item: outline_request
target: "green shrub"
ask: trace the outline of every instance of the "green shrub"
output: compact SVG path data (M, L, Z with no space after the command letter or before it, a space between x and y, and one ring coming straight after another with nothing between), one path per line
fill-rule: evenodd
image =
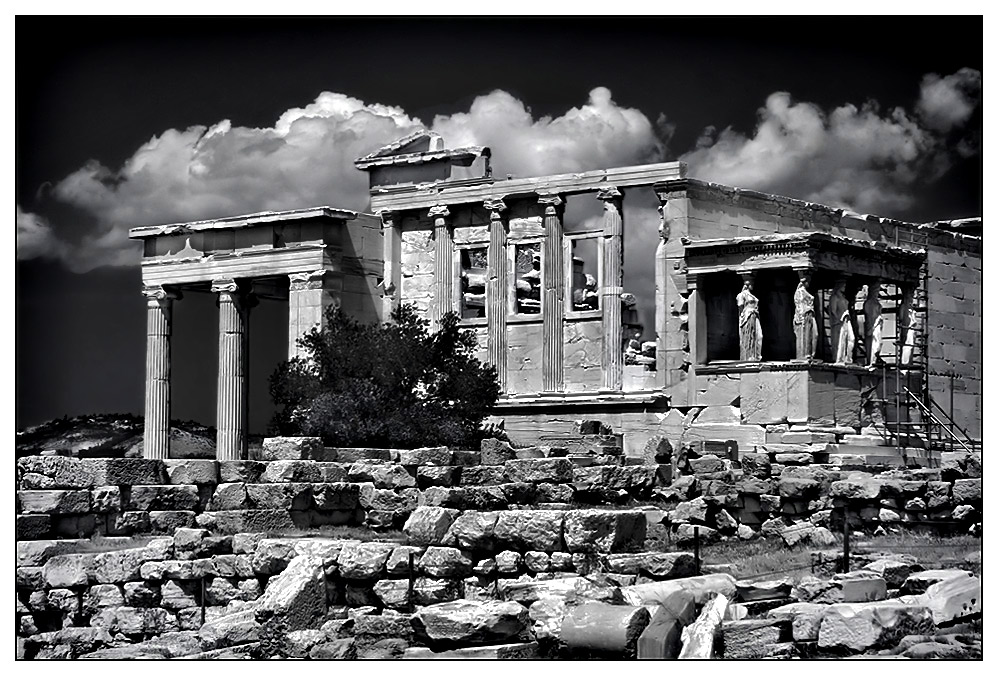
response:
M477 343L472 332L458 329L458 317L453 313L445 314L438 332L430 334L427 321L419 318L413 305L400 304L392 313L391 322L363 324L348 317L336 307L327 309L325 330L315 328L299 340L305 354L282 364L270 378L270 393L278 409L272 424L272 431L282 435L321 436L326 445L410 448L435 445L473 446L481 439L480 424L498 398L499 390L494 367L483 364L472 355Z

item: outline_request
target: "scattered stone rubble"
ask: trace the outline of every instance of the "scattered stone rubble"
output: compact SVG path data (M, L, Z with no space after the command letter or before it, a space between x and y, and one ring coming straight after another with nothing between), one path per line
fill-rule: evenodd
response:
M611 429L582 425L571 451L553 445L520 450L491 439L476 453L448 450L328 449L309 439L276 439L264 444L268 461L139 460L31 456L18 460L17 655L34 659L217 659L275 657L325 659L601 657L676 658L684 631L717 594L727 599L713 657L735 658L841 656L980 657L981 579L960 570L922 570L914 556L856 554L850 574L835 572L843 506L859 527L890 510L906 521L973 511L967 527L980 520L980 458L949 456L939 469L886 471L876 475L817 463L815 455L787 457L782 449L741 455L739 465L717 454L677 453L660 441L649 453L649 464L623 464ZM689 540L696 526L702 543L715 538L776 538L793 547L812 547L815 575L798 580L738 580L723 572L698 576L691 553L652 551L655 539ZM401 528L405 542L269 535L331 524Z

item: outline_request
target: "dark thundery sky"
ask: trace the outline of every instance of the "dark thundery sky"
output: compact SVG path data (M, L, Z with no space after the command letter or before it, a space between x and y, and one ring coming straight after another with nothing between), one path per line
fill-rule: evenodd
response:
M145 319L136 246L125 237L128 227L321 204L366 209L366 178L351 165L354 159L422 125L440 132L449 145L477 143L492 146L496 172L525 176L676 159L689 162L691 176L919 222L981 214L981 104L982 18L600 17L590 20L564 18L483 20L314 18L16 18L16 425L23 426L68 414L143 410ZM174 416L214 424L217 309L209 296L188 295L175 309ZM286 308L266 302L254 310L251 340L251 431L262 432L270 413L265 380L284 352ZM654 229L654 211L638 197L627 216L625 285L639 295L646 325L651 325L651 266L642 252Z

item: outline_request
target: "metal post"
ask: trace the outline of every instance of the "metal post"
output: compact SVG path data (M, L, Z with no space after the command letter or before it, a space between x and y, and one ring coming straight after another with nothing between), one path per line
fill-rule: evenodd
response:
M410 552L408 555L408 572L409 576L408 593L408 603L410 607L414 608L415 604L414 594L415 574L414 553Z
M849 513L848 505L843 506L843 573L849 573L850 541Z
M955 439L954 426L955 422L954 411L954 388L955 372L951 371L949 375L949 392L950 398L949 413L950 417L949 426L950 433L949 440L950 451L955 450Z
M206 603L205 599L206 595L206 587L205 578L203 575L200 580L201 593L200 597L201 605L201 624L204 625L206 618Z
M701 575L700 539L700 527L695 525L694 528L694 554L696 574L697 576Z

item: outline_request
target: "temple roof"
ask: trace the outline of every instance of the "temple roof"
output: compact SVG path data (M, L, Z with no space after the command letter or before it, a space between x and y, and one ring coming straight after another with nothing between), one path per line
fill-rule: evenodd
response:
M358 212L326 206L319 206L306 208L282 211L266 211L252 214L180 223L137 227L129 229L129 238L137 239L199 231L236 229L254 226L259 224L298 220L322 217L352 220L357 217Z

